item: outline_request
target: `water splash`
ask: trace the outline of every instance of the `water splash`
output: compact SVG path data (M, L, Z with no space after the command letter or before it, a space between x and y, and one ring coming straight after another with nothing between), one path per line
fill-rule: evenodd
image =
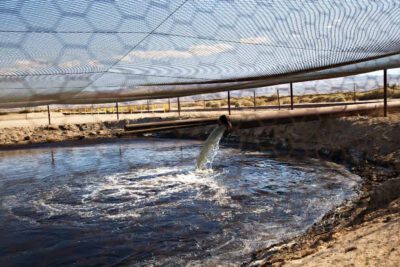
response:
M205 142L199 155L196 162L196 169L199 170L211 169L212 165L212 163L218 151L219 147L219 143L226 129L226 127L222 125L219 125L214 129Z

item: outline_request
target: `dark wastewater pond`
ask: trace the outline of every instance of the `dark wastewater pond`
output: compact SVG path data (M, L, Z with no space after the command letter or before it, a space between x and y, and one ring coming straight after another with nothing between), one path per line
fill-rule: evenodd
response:
M222 146L213 164L213 171L195 171L195 161L202 143L191 141L163 140L153 139L64 147L49 147L0 152L0 266L24 266L73 265L83 266L124 264L138 266L237 265L248 259L251 252L302 232L332 208L355 195L355 187L359 179L338 165L315 159L272 158L268 153L244 151Z

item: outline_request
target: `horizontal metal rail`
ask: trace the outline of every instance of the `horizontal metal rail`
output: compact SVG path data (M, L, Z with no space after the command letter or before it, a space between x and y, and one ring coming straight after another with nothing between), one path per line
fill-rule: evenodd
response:
M378 103L382 100L367 100L369 101L345 102L340 102L318 103L300 103L294 104L294 109L299 108L307 108L324 107L337 106L354 105L366 103ZM191 108L181 107L181 112L203 112L224 111L228 111L228 107L214 108L209 107L205 108ZM178 112L178 110L176 109L167 110L167 111L160 109L149 110L141 111L119 111L119 114L142 114L161 113L165 113ZM62 111L63 115L105 115L103 114L111 115L116 113L101 111L86 112L72 111L70 112L66 111ZM256 110L279 110L279 108L284 109L290 109L291 105L289 104L283 104L279 105L262 105L256 106ZM231 111L243 111L254 110L254 106L249 106L245 107L231 107Z
M284 110L259 113L236 115L228 116L233 128L234 129L243 129L266 126L271 125L284 124L303 121L309 121L318 120L323 118L348 116L373 112L374 111L382 111L385 103L370 103L368 104L360 104L345 106L326 107L291 110ZM216 125L218 122L218 118L214 117L213 118L167 121L136 124L132 124L125 126L125 132L121 135L130 135L165 131L181 129L185 128L212 125ZM400 108L400 100L387 103L389 108Z
M348 116L372 112L373 111L382 111L385 103L374 103L372 104L364 104L344 106L326 107L292 110L279 111L257 114L235 115L229 117L234 129L242 129L266 126L268 125L285 124L294 122L319 120L323 118ZM388 108L400 108L400 100L395 102L388 102Z
M212 124L216 124L218 120L218 117L212 117L214 118L193 119L180 120L168 121L153 122L145 123L128 124L124 127L126 131L143 129L150 128L162 127L167 126L176 126L180 125L182 126L186 125L199 123L202 124L208 123Z
M218 124L217 120L216 118L213 122L197 123L188 124L180 125L165 126L159 127L146 128L133 130L129 130L121 133L119 133L119 136L131 135L135 135L148 133L166 131L180 129L195 127L205 126L214 124Z

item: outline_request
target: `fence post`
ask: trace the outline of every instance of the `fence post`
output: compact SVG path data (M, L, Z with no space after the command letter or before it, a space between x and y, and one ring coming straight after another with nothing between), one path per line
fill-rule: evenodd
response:
M228 90L228 114L231 115L231 103L230 94L230 90Z
M294 108L294 104L293 101L294 103L293 96L293 83L290 83L290 94L291 106L291 110L295 109Z
M383 76L384 74L383 80L384 78L384 117L387 117L388 115L388 110L387 99L388 95L387 88L387 69L382 70L384 71Z
M171 112L171 105L170 98L168 98L168 112Z
M355 104L357 100L356 99L356 86L354 83L353 90L353 101Z
M48 124L50 125L51 124L51 120L50 111L49 105L47 105L48 119Z
M256 111L256 93L254 89L253 93L253 97L254 111Z
M278 106L278 110L282 109L281 108L280 104L280 100L279 89L277 89L277 94Z
M119 109L118 102L116 102L116 108L117 120L119 120Z
M180 99L181 98L177 97L178 111L178 116L180 117L181 116L181 112Z

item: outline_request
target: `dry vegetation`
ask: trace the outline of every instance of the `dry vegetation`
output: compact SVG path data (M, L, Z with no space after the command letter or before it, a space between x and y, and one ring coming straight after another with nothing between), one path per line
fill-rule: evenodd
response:
M339 92L327 94L310 94L298 96L294 96L294 103L315 103L338 102L349 102L354 101L354 97L357 101L361 101L379 99L383 99L383 88L362 92L357 92L354 96L353 92ZM253 97L242 97L240 98L231 98L231 105L236 108L243 107L254 107L254 101ZM270 96L260 96L256 97L256 106L278 105L278 96L274 94ZM227 106L227 99L217 99L215 100L209 100L205 102L206 108L219 108ZM388 90L388 98L400 98L400 87L391 86ZM204 101L197 101L195 102L188 102L182 105L182 107L204 107ZM285 105L290 104L290 96L280 96L280 104Z
M295 104L312 103L353 102L354 98L358 101L381 99L383 98L383 88L380 88L357 93L349 92L339 92L324 94L315 94L295 95L293 100ZM181 109L210 109L227 108L228 100L226 99L203 100L191 101L181 101ZM269 96L257 96L255 100L258 107L265 106L286 105L290 104L290 96L280 96L279 103L277 93ZM250 108L254 107L254 99L251 95L247 97L231 98L231 107L240 108ZM146 105L132 105L137 107L135 108L134 113L143 111L147 112L150 107L150 111L161 110L168 111L168 104L164 103L162 104L153 104L149 107ZM0 115L6 115L10 113L19 113L21 114L37 112L45 112L47 109L43 107L37 107L35 108L24 108L17 111L16 112L8 110L0 110ZM388 98L400 98L400 87L391 84L388 89ZM54 108L53 106L52 111L64 112L65 110L69 110L80 113L87 113L84 108ZM100 113L107 114L114 114L116 111L113 105L106 104L99 107L105 110ZM129 112L130 105L127 106L121 105L119 111L120 113ZM177 103L171 103L171 110L177 110Z

